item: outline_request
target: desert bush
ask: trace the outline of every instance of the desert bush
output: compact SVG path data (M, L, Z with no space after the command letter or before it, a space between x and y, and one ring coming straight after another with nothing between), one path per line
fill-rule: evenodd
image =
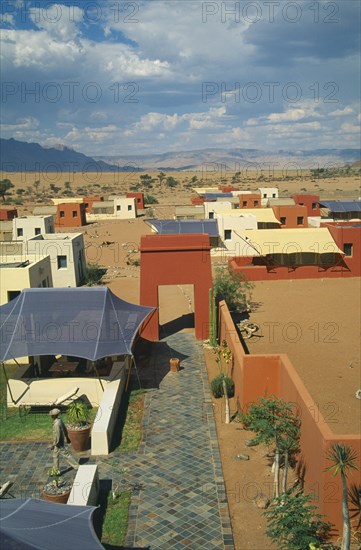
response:
M234 397L234 383L232 379L228 377L223 374L218 374L211 382L211 389L212 395L216 398L223 397L224 393L223 388L223 379L225 380L227 391L227 397Z

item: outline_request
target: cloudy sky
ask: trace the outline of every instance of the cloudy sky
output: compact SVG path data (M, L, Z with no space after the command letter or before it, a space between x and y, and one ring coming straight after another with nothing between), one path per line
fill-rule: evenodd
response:
M131 0L126 2L113 0L50 2L41 1L1 0L2 137L38 142L44 145L63 144L90 155L136 154L199 149L204 147L278 149L351 148L359 147L360 47L359 40L360 4L357 0L319 1L257 0L253 1Z

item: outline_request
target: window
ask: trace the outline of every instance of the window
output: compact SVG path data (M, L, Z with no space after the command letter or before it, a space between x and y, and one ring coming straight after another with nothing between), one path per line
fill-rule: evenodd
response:
M89 204L85 202L84 204L86 209L87 207L88 209Z
M44 278L41 285L43 288L47 287L47 280L45 279Z
M41 234L41 228L35 228L35 235L37 235Z
M132 209L132 205L128 205L128 211L131 211Z
M280 217L280 221L282 225L286 225L286 217Z
M121 211L121 205L117 205L116 208L117 211Z
M243 203L243 207L246 207L247 205L247 201L243 201L242 205Z
M140 200L142 199L138 198L136 199L138 204L142 201Z
M209 212L208 217L209 215L209 219L214 219L214 212Z
M299 216L298 218L297 216L297 225L303 225L304 221L304 220L303 216Z
M62 269L67 268L67 256L63 255L58 255L57 258L57 265L58 269Z
M352 256L353 254L353 244L351 243L344 243L343 248L343 250L346 256Z
M60 217L63 218L65 217L65 211L60 211Z
M317 203L316 202L312 202L312 209L316 209L317 207Z
M17 236L19 237L23 236L23 228L18 228L17 231Z
M254 204L255 207L259 205L259 201L257 199L256 201L255 199Z
M276 198L276 194L274 192L272 195L272 198Z
M227 229L225 230L224 231L224 240L231 240L232 234L232 230L228 229Z
M305 204L301 202L298 204L302 206Z
M78 216L78 212L76 211L72 211L72 217L74 218Z
M263 195L263 198L267 198L267 194L265 192Z

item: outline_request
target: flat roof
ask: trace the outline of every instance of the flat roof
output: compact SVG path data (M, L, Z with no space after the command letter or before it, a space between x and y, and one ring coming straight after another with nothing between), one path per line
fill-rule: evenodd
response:
M246 256L262 256L270 254L287 254L304 253L325 254L338 253L344 255L343 251L339 249L331 234L327 228L303 228L301 229L288 229L244 230L234 231L235 233L244 244L241 255Z
M30 265L30 261L28 260L26 260L22 262L14 262L4 263L0 263L0 268L21 268L26 267Z
M146 222L160 234L207 234L211 237L218 237L219 235L218 225L216 220L157 220L147 219Z
M244 217L250 215L256 216L257 223L272 223L280 225L280 221L276 218L272 208L258 208L250 209L237 209L221 211L216 212L215 214L224 217L230 216L235 217Z

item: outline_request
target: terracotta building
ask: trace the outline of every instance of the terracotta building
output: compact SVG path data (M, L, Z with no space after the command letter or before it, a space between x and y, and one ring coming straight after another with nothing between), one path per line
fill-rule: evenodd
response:
M319 202L320 198L319 195L313 194L296 194L292 196L292 197L296 204L302 206L306 206L307 210L307 215L311 217L314 216L321 216L320 211Z
M307 207L298 205L281 205L277 206L272 206L275 216L279 220L281 224L281 228L307 228L308 226L307 215L308 217Z
M18 216L17 211L17 209L13 208L0 208L0 220L3 221L10 221Z
M238 195L239 201L239 208L257 208L261 207L261 198L260 194L256 193L252 193L248 194L240 194Z
M86 225L86 207L84 203L62 203L57 205L57 212L55 222L55 227L78 227Z

